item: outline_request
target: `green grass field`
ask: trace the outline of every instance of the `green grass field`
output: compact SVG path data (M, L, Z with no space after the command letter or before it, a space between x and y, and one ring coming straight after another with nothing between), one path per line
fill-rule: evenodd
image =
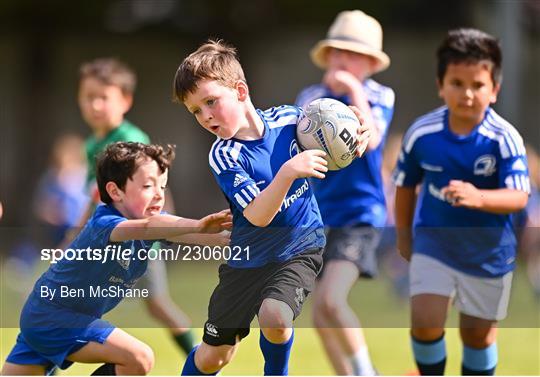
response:
M407 324L408 318L408 303L395 297L387 279L383 276L375 281L360 281L351 294L352 305L369 326L365 331L372 358L380 373L386 375L403 375L415 370L409 343ZM508 320L502 321L498 339L499 355L498 375L540 375L540 310L519 269L515 279ZM150 345L155 352L156 360L152 375L178 375L185 358L177 349L167 332L150 319L142 303L137 300L126 300L108 315L107 319ZM193 266L177 264L168 270L172 297L192 316L195 326L200 327L205 319L207 301L217 278L215 265ZM23 291L29 289L35 280L35 276L16 277L10 269L2 268L0 306L2 317L0 333L0 355L3 361L14 343L18 331L17 326L19 312L26 295ZM315 330L310 327L310 308L309 299L297 327L290 369L292 375L332 375L333 371L323 351ZM262 375L263 360L258 347L259 329L253 328L251 334L242 341L239 351L232 363L223 370L222 375ZM448 328L447 333L448 362L446 374L456 375L460 373L461 349L457 328ZM79 364L59 373L67 375L88 375L97 366ZM449 319L450 326L455 326L455 313ZM197 327L196 332L200 339L203 330ZM42 265L37 269L41 271L46 267Z

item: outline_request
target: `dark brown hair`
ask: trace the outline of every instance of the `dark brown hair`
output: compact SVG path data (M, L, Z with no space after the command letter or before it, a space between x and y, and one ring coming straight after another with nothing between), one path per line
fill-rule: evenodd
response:
M194 92L199 82L204 79L215 80L227 87L234 88L238 80L246 81L244 73L237 56L235 48L227 44L221 40L208 40L195 51L185 58L178 68L175 75L173 85L173 100L179 103L183 103L187 94Z
M133 70L124 63L114 58L99 58L82 64L79 71L79 84L86 78L92 78L96 79L104 84L119 87L124 95L131 95L135 92L136 84L136 76Z
M437 71L437 79L442 82L449 64L464 63L477 63L484 60L492 63L491 72L491 76L494 84L500 83L502 79L502 54L500 45L498 39L486 33L476 29L468 28L462 28L449 31L446 37L440 46L437 51L437 58L438 62Z
M106 149L99 156L97 160L96 177L99 192L101 199L104 203L109 204L113 201L107 192L106 185L109 182L113 182L122 190L124 190L127 180L132 178L135 173L142 162L148 159L154 160L158 165L161 172L165 172L171 165L175 157L174 146L170 145L163 147L159 145L151 144L149 145L136 142L117 142L108 145Z

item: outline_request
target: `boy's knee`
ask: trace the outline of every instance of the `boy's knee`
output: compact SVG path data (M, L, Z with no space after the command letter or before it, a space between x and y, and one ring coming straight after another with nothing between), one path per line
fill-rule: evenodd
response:
M318 316L328 319L333 319L338 317L340 311L347 305L346 301L342 300L338 297L334 295L328 294L324 294L318 301L315 306L315 310Z
M226 349L221 347L207 346L203 343L197 350L195 356L196 365L198 369L202 372L206 374L214 373L220 370L228 364L232 358L233 354L234 354L233 349Z
M496 341L496 335L495 331L490 331L489 329L479 328L467 328L465 329L461 329L460 332L463 343L469 347L476 349L483 349L488 347Z
M265 299L259 311L259 322L262 327L270 329L280 329L291 328L294 316L292 309L285 303L277 300L271 299Z
M444 333L444 329L442 328L415 327L411 329L411 333L414 338L420 341L427 341L427 342L436 340L442 337Z
M141 375L145 375L149 373L152 369L154 365L155 360L153 351L147 344L142 345L136 350L131 354L131 359L128 363L128 367L133 370L134 374Z

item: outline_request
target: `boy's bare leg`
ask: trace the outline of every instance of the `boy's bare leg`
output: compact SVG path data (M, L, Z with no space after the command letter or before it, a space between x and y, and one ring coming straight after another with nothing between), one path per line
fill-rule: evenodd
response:
M30 365L14 364L6 361L2 368L1 374L2 376L11 375L45 375L45 366L39 365Z
M103 344L96 342L90 342L79 350L69 355L67 359L74 362L89 363L107 363L115 365L115 371L117 375L145 375L149 373L154 364L154 355L152 349L144 343L120 329L115 328Z
M237 342L235 346L227 345L213 346L203 342L197 348L195 355L195 365L202 373L209 374L216 373L229 363L238 349L239 342Z
M353 262L341 260L332 260L327 263L322 277L315 290L314 301L314 320L326 350L336 372L341 375L364 374L371 374L374 372L368 355L363 363L357 362L356 355L367 350L365 339L358 318L348 303L348 296L359 275L358 269Z

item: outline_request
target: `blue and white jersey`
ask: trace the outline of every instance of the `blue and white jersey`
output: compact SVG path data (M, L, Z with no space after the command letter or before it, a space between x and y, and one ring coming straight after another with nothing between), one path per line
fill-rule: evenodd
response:
M146 241L136 240L114 243L109 242L110 234L116 226L127 219L111 205L99 205L80 233L67 249L94 250L93 254L82 253L80 259L71 260L63 259L54 264L38 279L30 296L29 301L34 305L40 305L43 300L74 311L98 317L111 310L122 300L121 294L116 297L103 297L95 292L99 289L107 289L112 286L117 286L123 289L132 288L138 279L146 271L147 263L146 259L139 259L139 250L148 250L154 241ZM83 294L78 294L74 297L61 297L61 286L76 290L82 289ZM57 290L55 296L50 300L41 296L42 286ZM127 251L123 258L115 257L111 254L112 247ZM107 255L104 255L108 245ZM93 258L97 260L88 260Z
M222 191L225 195L230 205L233 217L233 228L231 236L231 248L240 248L244 251L240 260L229 259L228 264L233 267L248 268L263 266L268 263L288 260L293 256L310 248L323 247L325 242L322 222L317 204L307 180L302 178L294 181L284 200L278 213L267 227L257 227L250 223L243 215L244 210L272 181L283 164L299 152L296 137L297 121L303 111L299 108L285 105L263 111L257 110L264 124L264 134L261 139L249 141L234 139L226 140L218 138L213 144L209 154L209 162L213 173ZM246 251L249 248L249 259Z
M440 192L452 180L461 180L472 184L479 189L491 189L506 188L530 192L526 155L522 139L514 127L489 107L482 122L474 128L470 134L463 136L456 135L448 127L448 108L444 106L417 119L404 136L402 148L394 175L395 184L400 187L412 187L422 182L422 187L417 203L414 224L414 234L413 251L433 257L458 270L468 274L485 277L499 277L514 268L516 240L510 215L501 215L460 207L453 207Z
M386 209L383 183L381 174L384 143L386 134L393 115L395 98L393 90L370 79L363 81L363 87L368 99L376 126L383 137L382 141L376 149L366 152L362 158L355 159L347 168L340 170L327 172L325 180L313 179L311 181L321 212L324 224L333 227L347 226L361 224L375 226L384 226L386 219ZM324 97L336 99L348 105L352 102L348 96L334 96L327 87L321 84L317 84L306 88L299 95L296 101L297 105L305 107L313 100Z

